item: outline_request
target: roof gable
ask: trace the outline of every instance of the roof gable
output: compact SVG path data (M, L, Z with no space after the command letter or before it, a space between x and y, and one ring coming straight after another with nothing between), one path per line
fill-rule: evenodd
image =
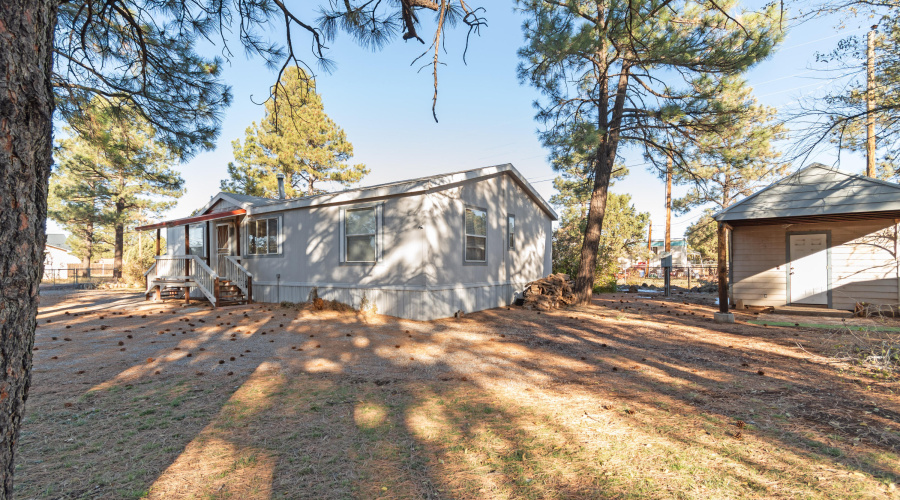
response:
M725 222L729 221L858 213L886 211L900 211L900 185L858 175L845 173L819 163L814 163L776 182L714 215L715 220Z

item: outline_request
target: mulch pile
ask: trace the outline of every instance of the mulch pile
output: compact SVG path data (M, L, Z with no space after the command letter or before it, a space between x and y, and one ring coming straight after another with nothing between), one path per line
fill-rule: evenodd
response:
M529 308L541 310L549 310L564 307L572 304L576 301L572 289L572 285L567 274L558 273L530 282L525 287L524 294L524 305Z

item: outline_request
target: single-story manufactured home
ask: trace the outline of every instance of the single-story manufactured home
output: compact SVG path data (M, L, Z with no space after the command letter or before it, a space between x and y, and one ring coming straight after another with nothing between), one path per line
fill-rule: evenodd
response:
M217 306L249 299L266 302L305 302L314 288L321 299L336 300L358 307L364 296L380 313L422 321L508 305L528 282L551 273L551 225L558 217L552 208L511 164L472 170L293 199L271 199L220 192L191 217L144 226L140 230L156 230L157 241L166 230L165 256L157 243L157 263L147 274L148 293L190 288L193 297L205 296Z
M814 163L715 214L714 218L720 225L720 238L727 230L730 259L728 273L732 301L738 305L771 306L805 306L852 310L860 303L894 308L900 303L900 270L898 266L898 227L900 220L900 185L858 175L848 174L821 164Z

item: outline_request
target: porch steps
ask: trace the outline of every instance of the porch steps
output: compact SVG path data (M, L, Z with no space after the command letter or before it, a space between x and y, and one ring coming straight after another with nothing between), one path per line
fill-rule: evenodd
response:
M216 293L217 301L217 306L238 305L249 303L241 289L236 285L232 281L220 278L218 281L218 289Z
M168 286L161 289L160 298L164 300L167 299L182 299L184 296L184 288Z

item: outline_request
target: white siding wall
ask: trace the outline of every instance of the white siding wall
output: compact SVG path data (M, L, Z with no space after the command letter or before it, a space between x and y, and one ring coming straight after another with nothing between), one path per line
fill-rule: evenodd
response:
M340 214L342 209L373 205L372 201L291 210L266 214L259 217L282 217L282 254L267 256L247 256L247 222L255 217L243 217L241 229L241 262L253 275L254 300L265 302L304 302L315 285L321 298L340 301L357 307L364 294L376 304L380 313L416 320L428 320L451 316L458 310L470 312L509 305L527 282L551 273L551 220L507 174L435 188L424 194L392 197L374 202L383 205L383 260L374 264L342 263L340 257ZM488 212L487 262L483 264L464 263L464 212L466 205L482 208ZM184 227L168 228L167 239L170 254L184 254ZM507 243L507 217L510 213L516 217L516 249L509 250ZM210 249L216 249L214 221L210 231ZM215 266L215 250L212 250L211 266Z
M839 309L853 309L857 302L885 305L898 305L898 294L897 261L894 255L894 220L878 220L844 223L797 224L787 226L764 226L736 227L733 232L733 294L735 300L742 300L749 305L779 306L787 304L787 256L786 245L787 233L807 231L831 232L831 273L832 307Z

